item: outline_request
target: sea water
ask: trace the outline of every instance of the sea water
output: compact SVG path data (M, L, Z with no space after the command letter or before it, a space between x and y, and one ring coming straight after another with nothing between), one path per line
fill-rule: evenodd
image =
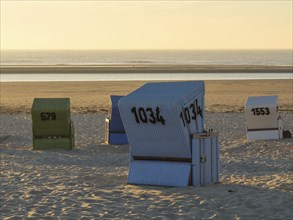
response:
M1 50L1 65L102 65L121 64L125 65L150 64L203 65L268 65L293 66L292 50L37 50L33 51L23 50ZM183 80L229 79L289 79L293 78L292 73L174 73L170 74L166 73L130 73L110 74L106 73L88 74L82 73L76 74L64 74L60 73L48 74L7 74L1 73L1 81L81 81L104 80Z

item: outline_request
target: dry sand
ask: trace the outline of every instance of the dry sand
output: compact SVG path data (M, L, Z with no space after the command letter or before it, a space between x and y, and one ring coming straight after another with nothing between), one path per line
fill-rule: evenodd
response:
M293 139L248 142L245 137L245 118L243 112L238 111L242 108L247 95L265 95L274 94L279 95L281 108L292 110L291 82L275 80L271 81L206 81L206 105L211 112L206 113L206 123L208 127L220 132L221 160L221 183L199 187L174 188L164 187L127 185L127 180L129 161L129 145L104 145L104 124L109 94L126 94L143 84L142 82L87 82L71 83L67 82L53 83L1 83L1 105L2 111L0 120L1 126L1 196L0 219L45 219L193 219L292 219L293 191L293 166L292 161ZM32 151L31 117L28 113L34 97L70 97L74 112L72 116L76 130L76 148L71 151L62 150ZM281 113L286 129L293 131L293 118L292 111L285 111Z

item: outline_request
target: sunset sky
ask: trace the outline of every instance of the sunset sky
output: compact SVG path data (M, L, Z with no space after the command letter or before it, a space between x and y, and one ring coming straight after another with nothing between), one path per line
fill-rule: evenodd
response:
M12 1L2 0L1 5L1 49L129 49L292 49L292 22L293 18L292 11L293 6L292 0L260 1L50 1Z

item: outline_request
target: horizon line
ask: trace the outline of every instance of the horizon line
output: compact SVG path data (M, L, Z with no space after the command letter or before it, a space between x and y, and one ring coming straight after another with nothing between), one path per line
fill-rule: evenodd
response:
M64 49L66 48L60 49L55 48L51 49L0 49L0 51L165 51L171 50L176 51L186 51L205 50L293 50L293 48L213 48L194 48L186 49L188 48L182 49L177 49L173 48L167 49L139 49L141 48L133 49Z

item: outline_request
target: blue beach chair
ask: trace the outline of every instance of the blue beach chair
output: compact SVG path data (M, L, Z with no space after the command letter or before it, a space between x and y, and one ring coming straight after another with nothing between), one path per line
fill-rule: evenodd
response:
M120 99L125 96L118 96L110 95L110 106L109 113L108 117L105 118L105 143L108 144L115 145L119 145L128 144L128 140L125 131L121 118L118 107L118 103Z

